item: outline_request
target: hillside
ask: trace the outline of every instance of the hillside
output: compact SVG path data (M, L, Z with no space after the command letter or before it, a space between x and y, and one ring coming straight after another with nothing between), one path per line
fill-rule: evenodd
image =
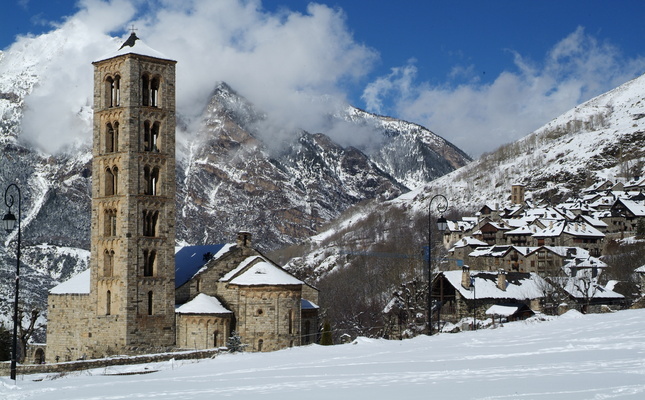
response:
M645 310L628 310L614 313L583 315L573 311L549 321L533 320L509 323L494 329L420 337L401 341L374 340L362 337L349 344L333 346L312 345L269 353L228 354L197 362L172 361L163 363L104 368L59 376L19 376L16 385L5 377L0 378L0 397L7 400L49 399L56 400L135 398L192 399L231 397L238 399L301 399L303 394L312 399L352 398L388 399L392 398L485 399L513 398L571 400L597 398L641 399L645 390L645 383L642 376L645 347Z

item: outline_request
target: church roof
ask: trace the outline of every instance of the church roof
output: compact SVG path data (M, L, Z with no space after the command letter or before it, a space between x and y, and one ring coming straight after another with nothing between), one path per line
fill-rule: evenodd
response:
M105 55L98 60L97 61L107 60L108 59L127 54L136 54L156 58L169 60L169 58L162 53L154 49L149 46L136 36L136 35L133 31L129 38L123 43L119 49L115 51Z
M222 303L215 297L200 293L195 298L184 304L176 308L176 313L181 314L228 314L233 313L221 304Z
M218 258L229 251L233 244L217 244L213 245L187 246L180 249L175 253L175 287L178 288L187 282L198 273L207 262L214 258Z
M260 256L251 256L246 259L237 267L222 277L220 281L242 286L275 285L301 285L305 283L291 275L291 274Z

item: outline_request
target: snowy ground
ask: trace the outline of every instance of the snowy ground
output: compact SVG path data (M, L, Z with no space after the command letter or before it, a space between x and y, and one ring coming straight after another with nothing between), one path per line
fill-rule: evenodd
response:
M571 312L552 321L510 323L501 328L396 341L359 339L353 344L325 347L316 345L263 354L229 354L201 362L172 362L93 370L60 377L20 376L16 385L7 378L0 378L0 398L8 400L23 399L71 400L144 399L207 399L227 397L238 399L420 399L645 399L645 310L629 310L611 314L587 315ZM104 376L110 374L148 370L157 372L139 375ZM36 378L46 378L42 381L32 381Z

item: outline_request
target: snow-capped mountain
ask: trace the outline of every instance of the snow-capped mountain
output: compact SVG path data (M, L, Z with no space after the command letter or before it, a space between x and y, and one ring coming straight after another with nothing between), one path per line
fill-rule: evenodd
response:
M421 126L367 113L349 106L338 114L326 116L338 134L350 136L356 131L368 132L372 139L364 147L341 145L324 132L309 132L284 128L288 134L278 143L266 134L269 116L222 82L214 90L204 109L198 128L181 127L178 131L177 190L178 223L177 236L179 242L193 244L230 242L239 229L251 230L257 247L267 250L297 242L316 233L319 227L335 219L346 209L367 199L391 199L469 162L468 155ZM89 249L92 115L91 108L91 73L87 74L89 93L78 93L78 87L65 86L70 82L47 79L53 68L61 68L59 53L71 52L65 37L55 31L32 39L29 45L0 54L0 189L16 182L21 190L22 232L22 292L36 294L34 299L42 305L47 288L87 267L87 252L72 249ZM77 141L55 154L48 154L23 139L26 114L33 117L41 104L48 119L46 125L39 125L40 141L56 141L57 121L63 119ZM4 237L4 245L0 250L0 277L5 282L13 282L16 236L14 232ZM44 104L30 97L34 89L46 86L56 91L62 100L71 104L55 114ZM13 285L0 285L0 314L9 315Z
M380 221L379 231L395 231L400 224L408 226L417 218L427 218L429 202L435 194L445 194L449 203L449 211L474 212L486 204L492 206L503 205L509 201L512 183L524 184L527 192L537 200L547 200L553 203L578 195L581 190L603 180L627 182L638 176L643 176L645 164L645 79L644 75L580 105L556 118L522 139L504 146L463 167L387 202L364 205L349 211L326 230L308 240L310 250L304 255L291 260L288 267L293 271L302 271L317 278L323 276L338 266L348 265L347 257L343 255L343 247L348 243L357 244L356 249L364 252L381 246L392 245L393 236L364 238L374 231L374 221ZM427 237L421 233L414 239L416 248L422 246ZM420 232L428 232L426 225L417 227ZM401 214L406 217L391 217Z

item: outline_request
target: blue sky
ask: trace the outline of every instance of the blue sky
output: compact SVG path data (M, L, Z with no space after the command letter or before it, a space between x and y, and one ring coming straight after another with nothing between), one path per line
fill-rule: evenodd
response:
M422 124L475 156L528 134L561 113L588 99L645 72L645 53L642 40L645 36L645 1L452 1L320 0L321 8L311 8L308 1L290 0L241 1L229 0L216 2L222 11L229 4L237 4L238 19L263 28L256 35L265 34L279 25L283 33L289 30L300 36L307 35L307 22L312 31L324 26L337 48L321 45L318 55L326 51L334 53L333 63L344 65L314 82L310 76L304 82L291 82L283 88L300 88L341 97L361 108ZM123 18L102 28L110 36L125 36L128 23L138 24L140 37L155 32L155 21L144 19L147 14L180 12L198 21L199 13L180 8L186 3L199 4L199 0L179 2L168 0L113 0L107 3L96 0L73 1L51 0L7 0L2 7L0 49L8 49L19 35L36 35L64 26L66 22L81 17L81 10L97 9L106 4L111 15L124 9ZM293 61L302 65L303 71L310 70L317 60L304 57ZM238 31L244 37L255 28L240 28L245 23L240 21L229 34L233 37ZM241 91L262 105L263 93L256 100L240 78ZM311 17L305 24L287 23L295 16ZM227 21L216 21L211 17L211 25L220 23L219 36L227 29ZM282 41L283 47L298 46L295 38ZM312 74L324 74L326 70L313 68ZM237 81L222 71L223 79ZM184 27L177 27L176 35L181 36ZM289 76L299 76L295 66ZM282 92L272 87L273 97ZM228 47L239 45L232 38ZM252 7L253 13L239 11ZM154 43L157 49L165 43ZM312 41L307 46L320 45Z

